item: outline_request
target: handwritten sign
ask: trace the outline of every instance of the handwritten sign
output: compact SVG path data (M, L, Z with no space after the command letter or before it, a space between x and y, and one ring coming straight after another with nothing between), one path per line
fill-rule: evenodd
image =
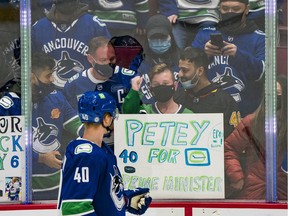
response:
M224 157L223 118L223 114L172 114L126 115L122 114L115 122L115 153L122 176L125 188L132 189L139 187L149 187L153 198L158 199L203 199L224 198Z
M9 116L5 117L0 117L0 201L3 202L17 201L21 201L22 189L22 177L25 164L25 148L23 140L23 116Z

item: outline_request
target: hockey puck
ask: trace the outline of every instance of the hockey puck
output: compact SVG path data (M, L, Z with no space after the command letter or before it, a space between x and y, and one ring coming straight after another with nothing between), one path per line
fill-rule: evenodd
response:
M125 166L124 169L125 172L128 173L133 173L137 170L133 167L131 166Z

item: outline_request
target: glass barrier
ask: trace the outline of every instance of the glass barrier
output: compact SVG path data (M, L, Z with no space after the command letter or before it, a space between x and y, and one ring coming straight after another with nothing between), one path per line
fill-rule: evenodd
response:
M26 202L37 202L45 200L57 200L59 192L59 181L62 185L61 196L62 200L75 198L75 192L80 193L77 187L82 186L82 196L94 196L97 191L89 184L101 184L97 190L111 191L115 200L124 189L149 188L155 199L248 201L287 202L287 5L286 1L241 0L199 1L166 0L108 1L69 0L23 1L21 14L22 100L22 113L25 117L26 142L31 141L28 146L29 156L26 162L28 169ZM5 35L1 40L1 74L1 94L16 93L8 97L18 97L18 106L21 97L15 88L20 82L19 5L17 1L1 3L1 21ZM101 156L109 151L112 162L114 153L118 162L118 168L109 162L109 167L102 161L85 161L91 152ZM71 141L80 136L101 142L105 130L103 139L107 146L101 144L101 150L81 145L84 140ZM109 93L115 102L119 115L110 110L104 102L110 98L102 92ZM4 107L4 116L20 115L7 108L7 100L1 99L0 105ZM87 135L90 129L100 133L98 138ZM5 195L9 194L9 182L14 178L6 179ZM94 170L101 173L97 181L91 177ZM90 94L87 100L82 96L86 91L99 92ZM78 111L78 102L81 97L83 110ZM94 130L88 122L101 124ZM115 118L113 127L112 119L107 118L106 111ZM67 175L66 168L75 166ZM61 165L64 171L61 181ZM80 148L71 148L78 143Z

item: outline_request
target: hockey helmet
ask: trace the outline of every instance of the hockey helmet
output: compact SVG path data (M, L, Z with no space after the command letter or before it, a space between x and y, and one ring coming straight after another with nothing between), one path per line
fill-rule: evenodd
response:
M104 115L105 113L109 113L114 119L116 116L116 103L113 97L111 96L107 93L106 92L88 91L83 94L80 98L78 102L78 109L80 120L83 122L100 123L103 121Z

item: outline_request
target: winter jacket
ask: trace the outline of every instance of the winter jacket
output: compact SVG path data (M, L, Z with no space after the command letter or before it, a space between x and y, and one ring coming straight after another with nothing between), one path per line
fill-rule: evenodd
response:
M230 136L225 139L225 162L226 184L234 183L242 179L244 180L244 185L241 191L236 191L228 187L230 190L226 190L227 198L261 200L266 198L266 192L265 149L256 146L256 140L253 136L251 128L252 128L254 118L254 114L251 114L242 119L242 120ZM277 195L279 200L287 200L287 175L281 168L281 164L285 156L285 151L282 156L277 158Z

